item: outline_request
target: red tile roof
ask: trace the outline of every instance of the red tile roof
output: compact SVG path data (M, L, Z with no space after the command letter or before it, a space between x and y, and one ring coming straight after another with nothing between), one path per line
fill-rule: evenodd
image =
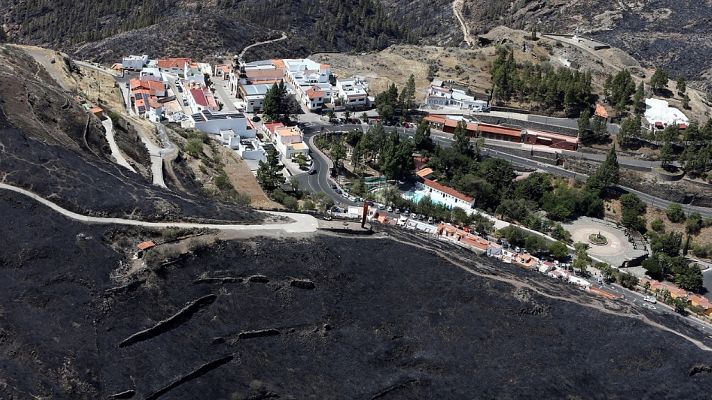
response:
M479 131L483 133L487 133L508 136L514 137L521 138L521 129L511 128L495 125L485 124L479 123Z
M446 118L443 116L437 115L429 115L425 117L425 120L431 123L445 124Z
M314 87L311 87L305 91L305 93L309 98L310 99L314 99L319 97L323 97L325 96L325 92L319 90Z
M191 96L192 96L196 104L206 107L210 106L203 90L193 88L195 89L190 89Z
M146 241L142 242L137 245L138 249L142 250L146 250L152 248L156 246L155 242L151 241Z
M473 197L463 194L454 189L441 184L435 181L423 177L424 184L429 187L433 189L438 190L461 200L471 203L474 199Z
M609 116L605 108L602 104L598 103L596 105L595 111L595 115L605 119L607 119Z
M164 59L159 59L157 62L158 67L162 69L168 69L175 68L184 69L186 64L191 62L191 58L166 58Z

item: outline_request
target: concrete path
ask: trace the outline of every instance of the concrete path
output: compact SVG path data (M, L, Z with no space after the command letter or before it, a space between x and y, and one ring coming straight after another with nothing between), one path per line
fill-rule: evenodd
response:
M149 153L151 161L151 167L153 184L162 187L167 188L163 176L163 164L162 149L149 138L142 134L142 130L138 129L139 137L146 147Z
M109 118L105 118L107 119L102 120L102 124L105 130L106 138L110 146L111 151L112 155L116 161L116 163L128 169L132 172L136 173L135 169L128 163L124 156L121 152L115 140L112 120Z
M12 191L30 197L55 211L71 219L85 223L126 225L150 228L170 228L199 229L204 228L225 231L239 231L243 233L241 237L264 235L267 232L294 234L315 233L318 228L318 222L312 215L282 212L263 212L270 215L289 218L291 222L281 223L269 223L252 225L238 224L213 224L178 222L149 222L119 218L110 218L86 216L68 210L27 190L0 182L0 189Z

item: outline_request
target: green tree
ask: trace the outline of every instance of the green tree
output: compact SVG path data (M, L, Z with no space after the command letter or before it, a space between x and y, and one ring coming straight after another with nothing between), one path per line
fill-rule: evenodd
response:
M701 215L696 212L691 214L687 217L685 225L687 234L694 235L699 234L699 233L704 226L705 225Z
M340 138L338 138L331 148L330 154L332 159L334 163L335 168L339 168L340 161L343 160L346 155L346 149Z
M636 139L640 136L641 128L642 121L640 115L632 116L625 119L622 124L618 136L618 141L620 145L623 149L631 148L635 142Z
M651 229L657 233L664 233L665 229L665 227L664 222L659 218L657 218L651 222Z
M621 204L621 224L630 229L641 232L645 232L645 221L642 217L646 210L646 206L639 197L632 193L628 193L621 196L620 200Z
M650 85L654 92L659 93L666 88L669 80L667 73L662 69L658 68L653 75L650 80Z
M279 156L277 150L272 147L266 154L268 160L259 162L259 166L257 172L257 180L263 188L268 191L276 190L284 181L284 178L281 174L282 167L279 162Z
M458 153L470 157L474 156L474 149L469 137L467 133L466 123L462 120L458 122L454 132L454 140L453 149Z
M272 85L267 92L263 101L263 117L269 121L274 121L280 118L280 104L281 100L278 85Z
M414 142L415 150L429 152L433 151L434 147L434 143L431 137L430 124L424 119L420 121L414 136Z
M399 102L405 110L411 110L415 105L415 96L416 90L415 79L413 74L411 74L403 89L400 94Z
M671 222L676 223L682 222L685 218L685 214L683 210L681 205L677 203L671 203L668 207L666 211L666 216Z
M549 251L552 257L560 261L564 261L568 256L568 249L565 243L561 242L562 241L558 241L552 243L549 247Z
M690 103L689 105L690 100L689 96L686 94L684 94L681 103L682 101L682 107L685 109L690 109Z
M581 112L581 113L578 119L578 132L580 140L586 142L590 140L589 134L590 132L590 112L587 108Z
M605 160L592 175L588 178L586 186L588 190L594 193L599 193L608 187L618 184L620 177L620 169L617 157L615 145L613 145Z
M644 83L642 80L637 87L636 91L634 95L634 102L635 112L638 114L642 114L645 109L644 99L645 95Z
M613 77L607 80L604 89L608 100L615 108L618 113L622 113L626 109L627 105L630 101L630 97L635 93L636 87L629 71L624 69L619 72Z
M585 243L578 242L574 244L575 252L575 258L572 267L576 270L580 271L583 276L587 273L587 268L590 264L591 260L587 253L589 246Z
M677 79L676 83L676 87L678 94L678 95L683 96L686 92L686 82L685 77L681 76Z

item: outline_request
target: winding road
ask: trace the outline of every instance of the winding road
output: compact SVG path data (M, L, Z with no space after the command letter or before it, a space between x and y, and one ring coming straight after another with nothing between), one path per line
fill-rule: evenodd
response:
M9 190L27 196L61 214L71 219L84 223L124 225L151 228L214 229L222 231L241 231L247 236L263 236L267 232L279 232L289 234L298 234L313 233L317 231L318 225L317 219L310 215L284 212L263 212L270 215L289 218L291 222L284 223L248 224L218 224L175 222L150 222L120 218L93 217L79 214L68 210L30 191L4 183L0 183L0 189Z

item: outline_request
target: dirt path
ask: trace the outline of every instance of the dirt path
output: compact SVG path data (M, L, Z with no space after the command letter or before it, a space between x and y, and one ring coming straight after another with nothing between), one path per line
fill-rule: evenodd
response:
M282 32L282 36L279 38L254 43L245 47L238 56L238 59L239 63L243 63L245 53L250 49L258 46L276 42L287 39L287 34L284 32Z
M452 6L453 12L461 28L463 35L464 40L468 45L472 47L476 47L477 42L471 35L469 29L466 24L462 15L462 10L464 6L464 0L454 0Z
M173 222L150 222L117 218L110 218L86 216L68 210L30 191L0 182L0 189L9 190L31 198L59 213L71 219L86 223L123 225L162 229L167 228L198 229L214 229L222 231L239 232L241 238L269 235L296 235L300 237L308 233L315 233L318 228L318 222L312 215L282 212L263 212L272 216L289 218L290 222L277 222L251 225L241 224L216 224Z

